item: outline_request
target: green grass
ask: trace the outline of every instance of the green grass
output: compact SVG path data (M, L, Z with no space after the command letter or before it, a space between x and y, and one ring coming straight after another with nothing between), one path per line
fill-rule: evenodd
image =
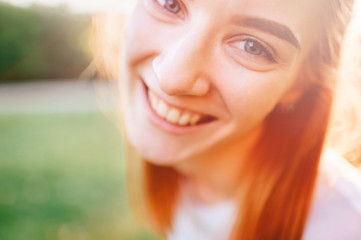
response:
M125 191L124 174L124 163L121 138L118 129L100 113L80 114L8 115L0 115L0 240L79 240L150 239L157 239L146 231L137 226L132 219Z

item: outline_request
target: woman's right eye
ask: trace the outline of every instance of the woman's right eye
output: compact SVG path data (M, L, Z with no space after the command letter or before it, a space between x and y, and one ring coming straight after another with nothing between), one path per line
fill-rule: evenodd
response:
M166 10L174 14L178 14L181 10L181 6L178 0L155 0L156 2Z

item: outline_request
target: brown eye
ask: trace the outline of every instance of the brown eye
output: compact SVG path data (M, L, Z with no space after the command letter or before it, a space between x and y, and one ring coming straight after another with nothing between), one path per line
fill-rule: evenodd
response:
M241 49L243 51L254 56L264 57L268 59L269 60L274 61L274 59L271 53L263 44L256 40L252 39L247 39L240 41L237 43L237 47Z
M246 40L248 41L244 41L244 47L245 51L253 55L261 55L264 51L264 50L263 46L256 42L251 40Z
M167 10L172 13L176 14L180 12L181 8L179 2L176 0L157 0L159 4L165 8Z

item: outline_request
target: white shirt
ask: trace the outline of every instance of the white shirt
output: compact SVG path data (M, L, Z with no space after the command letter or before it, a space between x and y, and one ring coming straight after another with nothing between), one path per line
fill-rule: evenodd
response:
M302 240L361 240L361 173L345 160L334 152L327 150L321 161L319 171L315 193ZM227 240L230 234L236 217L236 205L232 202L225 202L220 204L204 206L190 201L186 199L182 199L181 204L175 214L173 225L173 231L168 233L168 240Z

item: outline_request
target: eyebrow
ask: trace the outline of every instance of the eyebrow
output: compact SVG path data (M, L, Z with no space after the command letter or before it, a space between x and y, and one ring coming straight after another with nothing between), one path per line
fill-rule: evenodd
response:
M259 30L264 32L269 33L279 38L288 42L294 46L299 49L301 48L299 42L295 36L289 28L279 23L269 20L266 19L247 16L242 15L242 16L238 15L233 17L232 16L231 22L237 25L240 25L258 29Z

